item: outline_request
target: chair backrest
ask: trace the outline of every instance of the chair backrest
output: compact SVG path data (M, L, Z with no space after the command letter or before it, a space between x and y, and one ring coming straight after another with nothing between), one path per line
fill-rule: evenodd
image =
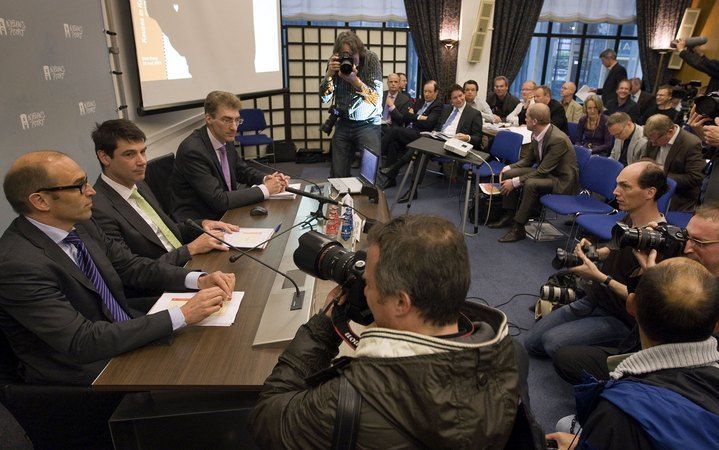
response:
M592 155L591 150L585 147L577 145L574 145L578 167L580 172L583 170Z
M574 143L576 142L579 128L578 127L578 123L574 122L568 122L568 136L573 144Z
M614 196L613 192L616 186L616 179L623 168L622 164L613 159L597 155L592 155L582 171L580 173L580 184L582 188L601 195L608 201L613 200Z
M670 178L667 178L668 188L667 192L658 199L658 209L661 213L666 215L669 208L670 200L674 193L677 185L676 181Z
M258 132L263 130L267 128L265 117L263 111L259 109L243 109L240 114L243 119L243 123L238 127L238 132L243 132L254 131Z
M508 163L513 163L518 161L521 149L523 139L523 135L505 130L497 133L493 140L490 150L490 154L495 157Z
M164 212L171 216L172 212L172 190L170 181L173 171L175 157L173 153L170 153L148 161L146 170L145 181L148 185L159 202Z

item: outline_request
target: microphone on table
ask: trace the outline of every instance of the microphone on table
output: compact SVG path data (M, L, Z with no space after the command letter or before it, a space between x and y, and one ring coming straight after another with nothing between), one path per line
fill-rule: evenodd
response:
M218 241L226 245L233 250L240 252L244 256L248 256L248 257L290 281L295 289L295 296L293 303L296 301L300 301L302 297L298 285L294 280L284 273L274 268L248 253L250 251L258 247L254 247L246 251L244 251L220 238L219 238L205 230L193 220L188 218L185 222L185 224L205 234L209 235Z
M362 216L366 219L371 219L368 215L354 207L349 205L344 205L341 201L327 197L310 193L297 189L289 187L285 187L285 191L292 193L318 201L321 207L324 203L330 204L348 207Z
M290 174L286 174L291 177L305 182L311 184L313 187L312 191L316 190L318 192L322 192L322 188L316 183L312 181L298 176L294 176ZM256 160L250 160L252 163L271 170L276 171L283 173L283 171L279 170L275 167L270 166Z

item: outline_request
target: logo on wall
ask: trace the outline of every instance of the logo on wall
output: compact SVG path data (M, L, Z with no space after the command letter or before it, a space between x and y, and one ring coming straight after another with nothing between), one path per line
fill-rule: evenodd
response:
M82 101L78 102L79 109L80 111L80 115L83 116L89 114L94 114L96 110L96 101L94 100L90 100L86 101Z
M45 114L44 110L37 112L33 112L20 114L19 117L22 129L25 130L32 128L36 128L44 126Z
M24 33L26 28L25 22L21 20L15 19L4 18L0 18L0 36L5 36L24 37Z
M63 24L65 36L66 39L82 39L84 34L83 27L79 25L75 25L65 23Z
M43 68L44 76L46 81L55 80L60 80L64 79L65 70L64 66L59 65L55 65L51 66L45 65Z

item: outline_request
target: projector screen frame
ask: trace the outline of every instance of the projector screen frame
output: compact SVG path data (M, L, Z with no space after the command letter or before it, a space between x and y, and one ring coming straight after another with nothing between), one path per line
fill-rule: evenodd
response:
M145 108L144 105L142 91L142 83L140 75L140 70L138 62L137 48L135 42L135 28L130 5L131 0L124 0L123 2L129 15L130 33L131 39L129 39L132 52L133 67L136 77L136 82L138 95L136 112L138 116L148 116L165 113L186 110L204 106L204 98L184 102L174 103L158 107ZM286 70L286 46L284 40L284 35L282 21L282 0L278 1L280 22L279 26L280 34L279 42L280 46L281 60L280 69L282 81L282 88L278 89L246 93L247 94L232 93L238 96L243 100L249 100L267 97L274 95L283 95L289 93L288 82Z

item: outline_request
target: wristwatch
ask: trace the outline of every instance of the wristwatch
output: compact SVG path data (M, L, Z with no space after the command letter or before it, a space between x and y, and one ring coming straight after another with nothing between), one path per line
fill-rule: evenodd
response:
M612 278L614 277L608 276L607 277L603 282L602 280L601 284L607 287L609 287L610 282L614 279Z

